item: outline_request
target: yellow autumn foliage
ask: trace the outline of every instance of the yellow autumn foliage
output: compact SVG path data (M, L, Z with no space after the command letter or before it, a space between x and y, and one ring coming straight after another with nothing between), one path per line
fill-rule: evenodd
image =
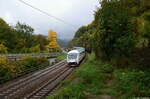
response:
M16 73L21 71L19 67L18 67L14 64L13 63L13 62L9 60L4 57L0 57L0 67L1 71L3 69L5 69L9 72Z
M51 30L49 30L48 34L48 38L47 38L50 42L46 47L49 53L50 52L59 51L60 49L60 47L58 43L57 42L57 33Z
M56 41L57 39L57 33L51 30L49 30L48 33L48 38L47 39L51 41Z
M149 40L148 36L144 36L147 35L148 35L149 32L147 31L150 31L149 27L150 25L150 23L142 17L140 17L136 19L137 25L136 29L137 31L137 35L136 39L137 37L137 42L136 46L137 48L148 47L149 41ZM144 17L145 12L143 15Z
M0 83L3 83L14 78L15 77L19 76L21 74L22 76L22 74L37 70L42 67L48 66L49 64L49 62L47 58L40 57L36 57L26 56L24 57L23 57L19 60L16 61L10 60L5 57L0 57Z
M0 54L7 54L8 53L7 48L7 47L2 44L0 44Z

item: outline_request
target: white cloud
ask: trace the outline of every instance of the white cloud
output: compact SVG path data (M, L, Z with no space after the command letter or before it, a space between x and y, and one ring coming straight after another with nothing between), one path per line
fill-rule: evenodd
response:
M13 17L11 13L7 12L5 12L4 16L2 18L10 24L16 24L14 22L16 21Z
M99 5L98 0L22 0L24 1L38 8L39 8L52 15L62 19L66 22L76 25L76 28L73 28L65 24L47 16L23 4L17 0L0 0L0 17L4 18L8 23L15 23L18 21L25 23L32 26L35 30L35 33L39 33L42 34L47 35L47 33L48 29L52 29L57 32L58 32L59 37L64 38L68 38L73 37L73 36L75 32L80 26L88 24L93 20L93 16L95 8Z

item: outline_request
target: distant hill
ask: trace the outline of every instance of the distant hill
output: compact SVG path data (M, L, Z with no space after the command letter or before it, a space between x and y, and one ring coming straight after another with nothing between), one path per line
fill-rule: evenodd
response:
M72 40L70 39L59 39L57 40L60 46L63 47L67 47L69 42Z

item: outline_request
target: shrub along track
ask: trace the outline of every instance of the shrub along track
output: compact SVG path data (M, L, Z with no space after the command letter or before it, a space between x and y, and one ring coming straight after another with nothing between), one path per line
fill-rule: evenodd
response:
M17 81L13 82L8 85L4 86L1 88L0 89L0 98L3 99L20 99L24 98L28 99L33 98L42 98L44 97L59 85L59 83L67 77L73 70L73 68L68 67L66 63L66 61L62 61L53 66L40 71L36 72L31 75L27 76L28 77L18 79Z

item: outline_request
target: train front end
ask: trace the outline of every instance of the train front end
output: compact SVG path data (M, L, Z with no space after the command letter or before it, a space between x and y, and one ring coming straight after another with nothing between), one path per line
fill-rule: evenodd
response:
M79 52L77 50L73 50L69 52L68 51L67 58L67 62L69 66L77 66L79 63Z

